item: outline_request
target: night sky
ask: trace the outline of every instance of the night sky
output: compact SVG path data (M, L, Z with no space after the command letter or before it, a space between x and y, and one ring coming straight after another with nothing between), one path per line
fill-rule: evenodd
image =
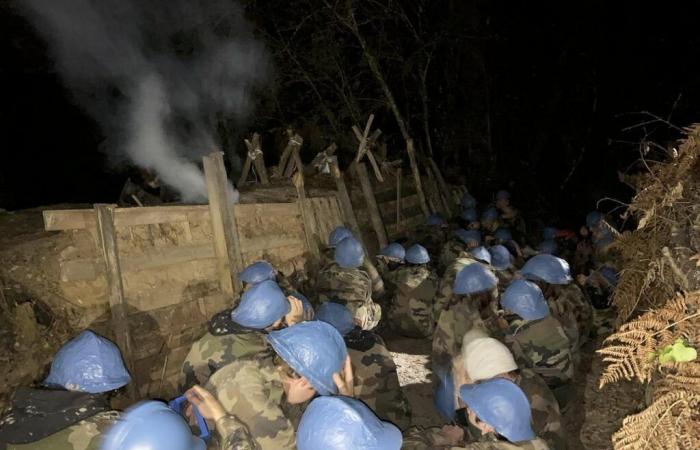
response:
M630 1L549 2L479 1L464 9L463 20L479 34L463 44L477 47L484 68L478 74L470 77L471 63L452 59L450 52L438 52L433 70L441 74L460 69L451 86L442 79L429 87L435 111L433 127L458 127L440 123L440 117L489 115L492 155L483 154L483 123L460 139L437 141L436 159L447 165L458 160L459 170L467 174L467 186L482 198L499 187L510 186L523 209L536 208L563 222L576 220L600 198L609 196L628 201L632 191L617 180L617 170L625 170L639 158L637 143L646 137L663 146L680 136L677 129L662 122L634 126L654 119L646 111L682 128L697 121L700 102L700 48L697 30L697 6L689 6L692 2L655 2L653 7ZM0 207L12 210L59 203L114 202L127 175L127 167L110 165L102 149L105 139L98 125L79 107L63 83L44 41L17 10L17 2L0 0L0 46L3 56L0 68L0 127L3 145L0 166ZM245 123L238 123L237 136L254 129L272 130L270 102L261 98ZM399 135L386 108L381 104L363 113L376 112L384 132ZM262 9L257 2L245 2L254 28L271 29L271 23L261 23ZM275 75L284 72L289 59L272 57ZM373 28L365 35L370 45L385 38ZM441 11L433 11L435 27L440 25ZM398 102L408 101L412 95L398 93ZM411 121L412 133L421 134L416 121ZM292 90L279 92L287 100L294 95ZM400 78L389 76L389 82L398 87ZM471 148L468 158L454 156ZM330 101L332 108L342 109L343 105ZM612 203L603 203L603 209L615 207ZM294 120L303 127L304 116ZM443 102L437 97L455 97ZM351 121L341 121L348 130Z

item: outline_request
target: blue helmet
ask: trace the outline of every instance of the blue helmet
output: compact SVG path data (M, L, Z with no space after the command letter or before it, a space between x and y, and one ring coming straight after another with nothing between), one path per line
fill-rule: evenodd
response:
M501 378L494 378L477 384L463 385L460 389L460 396L470 410L474 412L479 419L494 428L496 432L513 443L532 440L536 437L531 427L531 409L530 404L525 394L514 382Z
M544 318L550 314L549 308L545 298L541 290L535 283L524 280L515 280L510 284L501 297L500 302L503 308L508 310L516 314L526 320L536 320Z
M314 310L313 306L306 296L305 296L297 291L294 291L289 294L301 301L303 308L304 312L308 312L309 311L314 312Z
M504 190L499 190L496 194L496 200L508 200L511 198L511 194L508 191Z
M556 228L547 226L549 227L544 228L542 233L543 239L544 240L554 240L558 234L558 230Z
M365 254L361 243L353 237L349 237L342 240L336 247L334 257L335 261L340 267L348 269L354 269L360 267L363 263Z
M423 246L418 244L415 244L406 251L406 261L411 264L426 264L430 262L430 257L428 252Z
M338 245L342 240L349 237L354 237L351 231L345 227L340 226L332 230L330 234L328 239L328 243L329 247L334 247Z
M118 347L107 339L98 335L91 331L86 330L62 346L54 357L49 374L44 382L46 386L60 387L68 390L92 393L101 393L110 391L124 386L130 382L131 378L124 364Z
M406 251L402 245L398 243L394 242L385 247L380 251L379 255L388 258L401 262L403 262L406 254Z
M596 228L599 226L603 219L603 214L598 211L591 211L586 217L586 223L587 227L591 229Z
M481 221L484 222L492 222L498 219L500 214L499 214L498 210L494 207L488 207L482 214Z
M470 250L469 254L470 253L474 259L487 264L491 264L491 255L489 251L483 246L479 246Z
M440 226L445 225L445 222L441 215L437 214L432 214L425 220L425 225L430 226Z
M506 247L502 245L496 245L489 248L489 251L491 255L491 264L494 269L498 271L503 271L508 269L512 267L512 263L513 259L512 255Z
M597 250L601 250L612 244L615 240L612 234L609 230L605 230L605 231L601 236L594 239L593 242Z
M470 244L477 246L482 244L482 238L480 230L467 230L460 228L454 231L458 238L466 244Z
M460 213L460 217L464 220L468 222L474 222L478 221L478 213L476 209L474 208L467 208L469 209L465 209Z
M355 328L354 318L352 313L346 306L332 301L328 301L320 305L314 319L331 324L334 327L344 336Z
M272 265L266 261L258 261L245 268L239 275L240 281L250 284L256 284L268 280L276 280L276 272Z
M232 321L245 327L256 329L263 329L270 326L288 314L291 308L288 300L283 292L275 281L267 280L252 286L248 291L244 292L238 305L231 313L231 317Z
M128 408L118 421L107 431L99 450L206 450L206 444L203 440L193 435L189 426L181 415L169 408L165 403L158 401L145 401Z
M435 368L436 383L434 387L433 398L433 402L436 409L443 418L448 421L453 421L455 418L455 411L457 408L455 404L455 390L453 374L451 368L439 368Z
M306 409L300 421L296 435L296 447L301 450L400 450L403 441L401 431L393 424L380 420L371 409L359 400L342 396L320 397L313 400Z
M499 228L495 231L494 236L495 238L502 242L506 242L511 241L514 239L510 230L506 228Z
M520 272L526 279L536 281L542 281L551 284L562 285L571 283L572 279L568 262L563 259L547 254L539 254L534 256L526 262Z
M539 244L538 249L539 253L545 254L556 255L558 252L558 244L553 240L545 240Z
M609 266L603 266L599 271L602 276L614 287L618 284L619 280L619 276L616 270Z
M483 265L479 263L473 263L462 268L456 277L453 287L453 293L459 295L468 295L493 290L497 285L497 279L494 274Z
M461 205L463 209L466 209L475 208L477 204L476 200L473 196L468 193L465 193L462 198L461 201Z
M267 336L267 340L277 354L298 374L306 378L309 382L320 395L329 395L337 393L337 388L333 380L333 374L341 372L347 355L347 349L342 336L332 325L322 321L307 321L276 331L270 332Z

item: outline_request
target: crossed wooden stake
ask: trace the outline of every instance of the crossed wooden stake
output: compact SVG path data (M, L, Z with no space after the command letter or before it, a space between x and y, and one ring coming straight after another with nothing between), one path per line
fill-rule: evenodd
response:
M355 160L356 164L360 163L361 159L366 155L371 164L376 177L379 182L384 182L381 170L372 151L373 148L382 132L379 129L375 130L370 136L369 134L374 118L374 114L371 114L369 117L365 127L364 132L361 132L358 126L354 125L352 128L354 134L359 144L357 154Z
M261 147L261 139L259 133L254 133L251 140L245 139L244 141L247 148L247 156L242 171L241 175L238 181L238 186L242 186L247 181L251 167L254 166L256 174L259 177L262 184L269 184L269 180L266 167L265 166L263 154Z

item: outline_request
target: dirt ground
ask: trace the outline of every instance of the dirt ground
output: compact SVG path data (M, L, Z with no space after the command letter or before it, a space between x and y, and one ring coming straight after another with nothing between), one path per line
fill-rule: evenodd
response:
M594 353L603 338L590 342L583 349L581 361L574 383L575 389L572 405L564 414L564 426L569 437L569 450L612 450L611 436L621 425L622 419L637 410L643 400L643 388L633 383L619 383L605 388L602 392L598 390L598 381L604 367L602 359ZM429 355L431 348L431 341L426 339L411 339L385 333L385 339L396 364L400 382L408 397L413 409L413 424L426 427L443 425L443 422L433 407L430 379Z

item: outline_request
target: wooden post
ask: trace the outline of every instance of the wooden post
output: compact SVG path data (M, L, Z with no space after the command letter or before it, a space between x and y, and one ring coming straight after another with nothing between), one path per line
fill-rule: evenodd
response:
M343 215L345 223L349 225L354 235L361 241L363 241L362 236L346 186L344 180L343 175L340 170L338 165L337 158L333 157L330 161L330 167L331 173L336 182L337 196Z
M97 204L94 207L96 217L97 233L105 267L105 273L107 285L107 293L110 306L111 320L111 325L115 336L116 342L120 349L125 363L132 377L132 381L127 386L127 392L130 398L135 401L138 399L138 381L135 376L132 343L128 320L127 302L124 293L114 220L114 210L117 205Z
M447 217L450 217L449 208L447 202L441 194L441 190L437 182L435 174L430 166L426 166L425 168L428 179L429 190L433 198L432 202L429 196L429 200L431 204L431 209L435 212L441 211L440 212Z
M229 196L230 186L224 165L222 152L215 152L203 157L203 163L207 186L212 230L220 284L221 288L225 295L232 297L235 289L240 289L237 273L242 269L242 257L240 251L240 245L232 201Z
M313 257L313 261L318 261L319 256L318 239L314 231L316 228L313 222L313 215L308 206L304 183L304 178L302 170L298 170L293 177L293 181L297 192L299 208L304 228L304 231L307 247ZM298 151L296 155L298 159Z
M446 213L448 214L448 218L452 216L452 208L448 199L450 198L450 191L436 163L432 157L428 158L429 163L432 168L438 183L442 201L446 208Z
M247 150L247 157L237 186L241 186L247 179L251 164L255 167L256 172L262 184L269 184L269 180L266 167L264 161L264 156L261 147L261 139L259 133L254 133L251 140L246 139L244 140Z
M430 214L422 186L419 170L417 165L413 141L412 139L407 139L407 150L411 167L413 174L417 192L419 197L421 208L423 212L426 217Z
M355 164L355 171L360 182L369 215L375 232L377 237L380 248L382 248L388 245L388 241L381 214L378 207L367 171L366 165L362 162Z
M396 170L397 180L397 186L396 190L397 194L396 201L396 224L397 232L402 229L401 224L401 203L402 193L401 195L402 187L402 167L398 166Z
M288 178L292 176L296 167L299 172L304 170L299 154L299 150L303 142L303 138L296 134L290 137L290 143L289 147L291 151L286 168L283 173L283 176Z

